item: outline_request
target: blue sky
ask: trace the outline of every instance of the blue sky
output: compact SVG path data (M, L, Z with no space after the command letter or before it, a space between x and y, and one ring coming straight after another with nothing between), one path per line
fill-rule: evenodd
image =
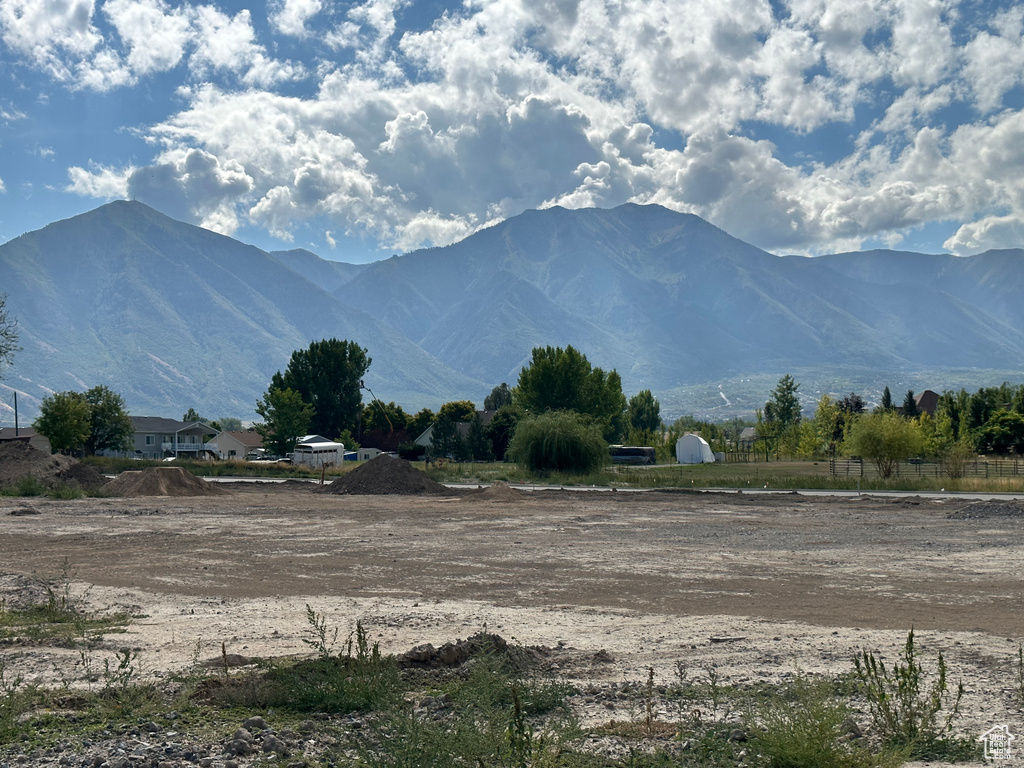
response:
M0 242L118 198L135 198L170 215L269 249L307 248L327 258L362 262L424 246L448 244L525 209L655 203L701 216L732 234L775 253L817 254L879 247L963 254L1024 244L1024 8L1019 3L936 0L473 0L454 2L291 0L173 3L162 0L0 0Z

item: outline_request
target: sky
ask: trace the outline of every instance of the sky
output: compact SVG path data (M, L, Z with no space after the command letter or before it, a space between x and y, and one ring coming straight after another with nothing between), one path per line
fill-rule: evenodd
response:
M306 248L328 258L361 263L418 248L449 244L526 209L652 203L701 216L731 234L774 253L814 255L880 247L962 255L1024 245L1024 4L1007 0L445 0L301 0L165 2L161 0L0 0L0 242L117 199L136 199L169 215L271 250Z

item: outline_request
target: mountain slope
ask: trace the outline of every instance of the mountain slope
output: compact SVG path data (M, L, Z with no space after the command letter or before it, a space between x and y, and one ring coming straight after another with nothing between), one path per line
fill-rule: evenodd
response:
M631 392L646 386L658 390L745 372L842 365L889 371L920 367L1005 367L1006 357L1024 353L1022 325L1007 318L1020 316L1019 254L988 254L968 259L914 254L854 254L816 259L775 257L738 240L698 218L653 206L626 205L612 210L532 210L448 247L418 252L374 264L335 293L390 322L448 365L489 381L513 380L533 345L573 343L599 365L617 368Z
M18 320L22 347L5 382L38 400L49 390L76 389L103 383L122 393L132 412L177 415L191 405L208 414L252 416L253 406L275 371L285 367L292 350L307 346L311 340L334 336L358 341L374 359L367 382L391 396L438 400L484 386L446 368L387 325L343 303L260 250L203 229L176 222L139 203L117 202L0 245L0 282L9 295L8 308Z

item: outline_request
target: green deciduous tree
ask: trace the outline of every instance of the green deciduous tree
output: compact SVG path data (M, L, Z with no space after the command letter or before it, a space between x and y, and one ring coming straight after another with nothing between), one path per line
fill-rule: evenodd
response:
M384 433L401 431L406 429L410 418L401 407L392 401L385 404L379 401L372 401L364 407L362 415L362 427L364 431L379 431Z
M851 426L844 445L845 451L851 455L858 455L873 462L878 470L880 476L885 478L890 477L900 461L919 455L922 450L924 443L920 425L916 420L908 420L891 411L861 415Z
M83 393L68 391L45 396L41 402L39 415L33 425L36 431L49 439L52 450L63 453L80 450L90 436L90 407Z
M660 414L660 403L653 395L649 389L645 389L633 396L628 403L628 419L631 429L641 432L652 433L659 431L662 425Z
M1024 415L1011 411L1001 410L994 413L990 419L976 432L976 444L981 451L1005 454L1010 452L1021 453L1024 449Z
M11 364L15 352L19 351L17 328L17 322L9 313L6 307L6 294L0 294L0 378L2 378L3 367Z
M300 394L292 389L272 387L256 405L255 411L264 421L254 425L257 432L263 437L265 449L272 455L283 456L293 451L297 440L308 432L314 413L312 406L304 402Z
M484 400L484 410L492 410L496 411L504 407L512 404L512 392L507 383L503 383L493 388L491 392Z
M298 393L303 401L312 407L313 413L309 428L312 432L332 439L346 429L352 430L356 428L357 417L361 409L361 381L371 362L366 350L354 342L331 338L311 343L308 349L293 352L286 370L272 376L271 389L285 390L290 389Z
M509 457L532 471L544 473L553 471L580 474L596 470L609 461L608 446L601 433L600 425L585 416L570 410L550 411L523 419L519 424L508 448Z
M219 417L216 422L222 431L242 431L242 422L240 419L233 417Z
M134 426L124 404L123 398L105 386L100 385L90 389L83 395L90 409L90 433L84 444L85 451L90 455L105 450L120 452L129 450L132 445Z
M437 415L437 418L447 418L456 423L463 422L469 422L476 413L476 406L472 401L466 400L448 402L442 405Z
M621 380L615 369L608 373L597 367L592 367L586 356L571 346L564 349L549 347L533 348L531 362L521 370L518 382L513 394L513 402L524 411L536 415L555 410L571 410L589 416L600 425L605 439L610 442L618 440L626 431L626 399L622 392Z
M410 437L414 440L417 438L436 421L437 416L433 411L428 408L423 408L410 418L407 427Z

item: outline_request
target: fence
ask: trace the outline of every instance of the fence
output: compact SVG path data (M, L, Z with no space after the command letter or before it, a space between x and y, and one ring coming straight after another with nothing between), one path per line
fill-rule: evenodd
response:
M988 478L1024 476L1024 460L1016 457L1005 459L978 459L966 462L963 467L962 477L973 477ZM878 470L872 462L855 459L833 459L829 461L831 475L846 477L879 477ZM899 462L892 476L909 477L947 477L942 463L917 460Z

